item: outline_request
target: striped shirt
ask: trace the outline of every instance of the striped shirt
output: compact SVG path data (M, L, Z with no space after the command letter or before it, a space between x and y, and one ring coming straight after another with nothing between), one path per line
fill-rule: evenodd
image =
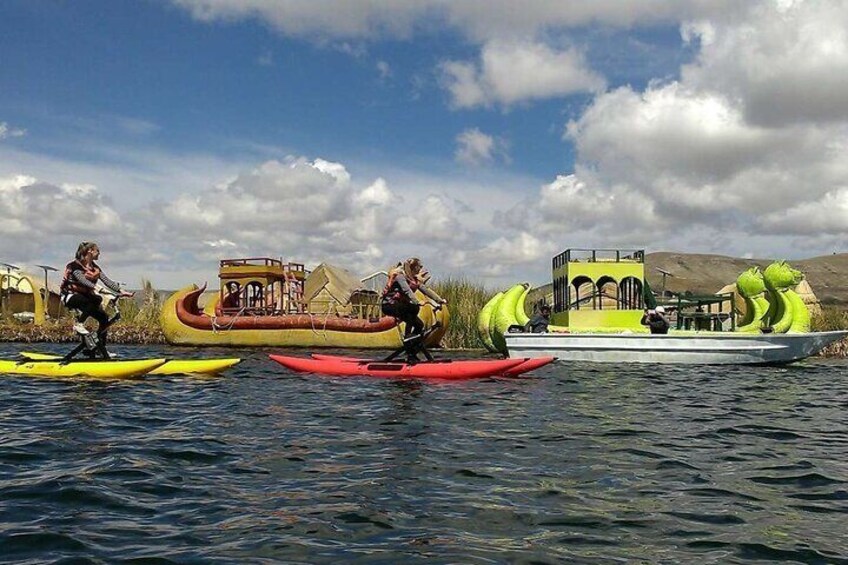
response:
M86 278L84 270L72 270L71 277L74 282L81 285L94 290L96 289L96 283ZM120 293L121 291L120 285L106 276L102 271L98 279L110 290L116 293Z

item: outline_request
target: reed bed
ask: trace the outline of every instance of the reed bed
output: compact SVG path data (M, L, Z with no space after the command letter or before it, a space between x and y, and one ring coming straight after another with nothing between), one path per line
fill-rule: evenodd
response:
M65 317L53 320L47 320L43 325L38 325L5 319L0 322L0 342L13 342L34 343L38 342L55 343L77 343L79 339L72 329L73 320L69 317ZM159 326L153 327L139 326L132 323L126 323L122 320L113 326L108 332L108 343L127 344L162 344L166 343L164 335ZM91 329L96 328L96 324L92 324Z
M162 303L149 280L143 280L139 299L121 299L119 304L122 319L109 329L108 339L109 343L128 344L162 344L166 343L159 319ZM44 324L38 325L19 321L10 316L4 316L0 321L0 342L22 342L29 343L42 342L57 343L76 342L80 339L72 330L73 318L67 310L59 318L46 320ZM95 329L98 324L90 318L85 325L90 329Z
M146 279L142 279L142 288L140 292L140 300L125 300L121 302L121 307L122 323L137 326L140 330L161 332L160 319L160 314L162 306L162 301L155 289L150 281Z
M823 306L821 311L814 314L811 319L812 331L831 331L848 329L848 312L843 308L832 306Z
M449 349L478 349L482 347L477 331L477 318L480 311L494 293L489 291L482 285L464 278L447 278L433 285L433 289L442 297L447 300L450 314L450 324L445 336L442 340L442 347Z
M829 306L824 306L821 310L813 315L811 321L812 331L831 331L848 329L848 312L843 307ZM820 356L829 357L848 357L848 339L844 339L825 348L820 354Z

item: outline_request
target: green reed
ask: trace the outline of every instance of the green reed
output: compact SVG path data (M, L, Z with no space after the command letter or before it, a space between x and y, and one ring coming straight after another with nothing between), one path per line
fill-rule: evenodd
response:
M477 331L477 316L482 308L494 293L489 291L482 285L463 278L454 278L450 277L434 284L433 288L441 296L447 300L450 314L450 322L445 336L442 341L442 346L451 349L476 349L482 347Z
M848 329L848 311L843 307L831 306L823 306L820 312L816 312L812 315L811 324L813 331L825 331L844 330Z
M820 312L814 313L811 320L811 326L813 331L827 331L844 330L848 329L848 311L843 307L831 306L823 306ZM838 342L830 345L823 350L820 355L827 357L848 357L848 340L842 340Z
M147 329L159 329L160 325L160 314L162 306L162 302L151 282L146 279L142 279L142 289L139 291L141 296L137 296L135 300L122 300L120 305L123 322Z
M142 279L141 295L133 299L121 298L118 305L121 313L121 319L110 328L108 342L126 344L160 344L165 342L159 319L162 303L150 281ZM72 312L62 307L59 317L47 319L44 324L36 325L30 322L19 321L10 315L0 317L0 342L36 342L59 343L76 342L80 338L71 330L74 320ZM85 324L91 331L97 327L96 321L89 319ZM107 307L107 312L112 313Z

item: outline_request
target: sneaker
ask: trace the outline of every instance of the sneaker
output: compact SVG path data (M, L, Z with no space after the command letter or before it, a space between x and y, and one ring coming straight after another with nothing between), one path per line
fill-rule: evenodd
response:
M89 334L90 333L83 323L78 322L73 325L73 331L80 335L84 336Z

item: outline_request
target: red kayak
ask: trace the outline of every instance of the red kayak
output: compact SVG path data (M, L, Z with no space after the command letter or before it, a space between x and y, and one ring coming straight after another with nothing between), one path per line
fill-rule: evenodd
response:
M503 372L500 376L511 377L515 377L552 363L556 357L540 357L538 358L531 358L523 359L522 363ZM362 363L374 362L373 360L362 358L340 356L317 353L312 353L311 358L318 360L325 360Z
M555 359L555 357L541 357L537 358L528 358L522 363L504 372L503 376L508 377L515 377L552 363Z
M469 379L503 375L510 370L531 360L526 358L514 359L458 360L444 360L411 364L403 362L388 362L372 360L363 360L328 356L320 358L306 358L277 355L271 354L269 358L294 371L339 376L367 376L385 378L461 379Z

